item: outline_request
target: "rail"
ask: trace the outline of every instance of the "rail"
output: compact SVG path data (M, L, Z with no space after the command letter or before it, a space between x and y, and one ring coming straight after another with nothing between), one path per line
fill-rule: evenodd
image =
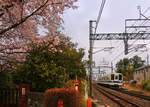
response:
M109 89L105 87L100 86L96 84L94 84L94 87L101 93L107 97L115 103L119 105L121 107L149 107L150 103L150 102L146 102L142 100L140 100L132 96L130 96L126 94L121 93L111 89Z

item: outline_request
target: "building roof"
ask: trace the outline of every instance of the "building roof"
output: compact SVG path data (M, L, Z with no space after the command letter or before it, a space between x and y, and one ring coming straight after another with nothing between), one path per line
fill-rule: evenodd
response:
M137 71L145 69L150 68L150 65L147 65L140 67L135 70L136 71Z

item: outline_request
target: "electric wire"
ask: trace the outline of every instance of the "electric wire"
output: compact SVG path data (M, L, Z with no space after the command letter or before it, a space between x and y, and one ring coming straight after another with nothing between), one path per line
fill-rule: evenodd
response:
M134 43L135 45L135 43L137 40L138 39L134 40L131 44L131 47ZM144 24L145 23L141 23L140 26ZM149 19L150 17L150 16L148 17ZM141 34L140 38L142 36ZM133 33L133 32L132 31L132 33Z
M93 33L96 33L99 22L102 15L102 14L106 0L102 0L102 1L99 11L98 16L96 22L95 32Z
M148 13L148 11L150 8L149 6L143 13L144 15L147 11ZM120 48L122 46L120 45L122 42L120 43L119 44L116 48ZM131 25L133 26L138 22L136 21ZM148 21L143 21L142 24L139 25L142 25L144 24ZM136 32L134 31L136 30L132 31L132 33ZM150 17L150 16L148 17L149 19ZM132 28L128 29L129 30ZM135 42L138 40L134 41ZM133 42L133 44L134 44L134 43Z
M117 60L115 59L122 55L122 53L125 51L122 52L114 58L113 59L112 61ZM145 14L150 8L150 7L149 7L142 13ZM143 22L141 22L143 23L139 25L141 25L146 23L146 21L145 21ZM132 27L133 26L136 24L136 20L133 25L132 23ZM138 40L136 40L130 45L132 45ZM150 17L150 16L148 17L149 19ZM133 33L135 30L132 32ZM118 47L120 47L119 45Z
M110 61L112 61L112 62L116 60L116 58L117 60L119 56L120 57L124 52L125 51L122 52Z
M102 14L106 0L102 0L101 4L98 15L96 22L95 28L94 31L95 29L94 34L96 34L97 28ZM94 39L92 42L92 46L94 46Z

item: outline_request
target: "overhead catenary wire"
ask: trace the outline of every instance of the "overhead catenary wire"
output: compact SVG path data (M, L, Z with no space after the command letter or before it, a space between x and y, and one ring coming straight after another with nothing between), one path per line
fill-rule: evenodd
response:
M96 33L99 22L102 15L102 14L106 0L102 0L102 1L99 11L98 16L96 21L95 32L93 33Z
M119 56L121 56L124 51L122 52L114 58L113 59L112 61L116 60ZM150 7L148 7L143 13L144 14L149 11L147 10L150 10ZM146 23L147 23L147 21L143 21L140 25L142 25ZM133 26L137 23L135 22L131 25ZM136 40L131 44L133 45L137 40ZM118 47L117 45L117 48L120 48L120 42ZM134 31L136 30L132 31L133 34ZM150 16L148 17L149 19L150 17ZM129 29L128 28L128 30L129 30ZM134 52L133 51L133 53L134 53Z
M150 7L148 7L143 13L144 14L149 11L147 10L150 10ZM144 23L148 21L143 21L140 25L146 24ZM136 22L135 20L134 23L132 25L133 27L136 23ZM116 47L119 48L120 48L120 44ZM132 31L132 33L136 32L134 31L136 30ZM130 28L126 30L132 29ZM150 17L150 16L148 17L149 19Z
M146 49L147 55L148 53L148 52L150 49L150 48L145 47ZM130 56L137 52L138 51L134 51L128 55L130 55ZM150 45L150 42L146 43L146 47L149 43ZM144 53L143 51L141 54ZM141 53L137 54L138 55Z
M143 21L140 25L140 26L144 24L145 24L146 21ZM138 40L134 40L136 41L133 41L131 45L132 45ZM122 47L121 46L120 43L117 47L118 48ZM136 24L134 23L132 26L134 26ZM150 8L150 6L148 10L147 8L147 12ZM134 33L135 29L134 31L131 32ZM145 10L144 14L146 12ZM149 19L150 17L150 16L148 17Z
M97 28L102 14L106 0L102 0L101 4L98 15L96 22L95 29L94 30L94 34L96 34ZM94 46L94 39L92 42L92 46Z
M122 52L111 60L113 62L114 61L124 53L124 51L122 51Z
M150 49L150 48L147 48L147 45L150 44L150 42L146 43L145 43L144 39L143 41L146 45L145 49L146 48L147 55L148 53L148 52ZM129 54L128 55L130 56L138 52L139 51L131 50ZM142 53L137 54L135 55L139 55L144 53L145 51L140 52Z
M130 54L129 54L130 56L137 52L137 51L131 50L131 48L130 49L131 51L129 52ZM137 39L132 42L131 44L130 47L133 46L133 44L135 44L137 42ZM147 23L146 21L144 21L140 24L140 26L146 23L145 22ZM147 47L146 47L146 50L147 50ZM150 18L150 16L148 18ZM132 33L134 32L134 31ZM144 12L145 13L145 12ZM142 35L141 35L142 36ZM144 43L145 43L145 42ZM132 53L131 53L132 52Z
M131 47L136 41L138 40L134 40L131 44ZM145 21L141 23L140 26L146 23L145 22ZM150 16L148 17L149 19L150 17ZM132 33L133 33L133 32L132 31ZM142 36L142 35L141 34L141 36Z
M149 6L142 14L143 15L148 12L148 11L150 8ZM136 22L135 20L134 23L132 25L133 27L136 23ZM130 30L132 28L127 29ZM145 22L144 20L143 23ZM141 16L141 13L140 14ZM134 31L133 30L133 32L134 32Z

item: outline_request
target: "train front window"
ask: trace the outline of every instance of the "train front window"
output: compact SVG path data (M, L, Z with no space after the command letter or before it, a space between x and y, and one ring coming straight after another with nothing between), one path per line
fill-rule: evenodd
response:
M114 80L114 74L111 74L111 80Z
M118 78L118 76L115 76L116 81Z
M119 80L122 80L122 75L119 75Z

